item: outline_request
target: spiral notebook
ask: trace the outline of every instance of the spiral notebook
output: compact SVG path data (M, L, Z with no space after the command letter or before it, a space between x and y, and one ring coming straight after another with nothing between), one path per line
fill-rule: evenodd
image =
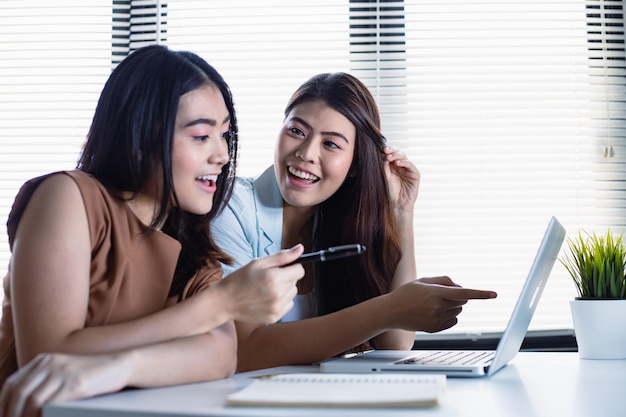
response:
M456 350L442 351L420 350L375 350L356 355L331 359L320 363L321 372L354 373L381 372L430 372L443 373L448 376L467 377L475 377L491 375L503 367L515 357L521 346L535 310L564 240L566 231L556 218L552 217L545 232L544 236L506 328L495 350Z
M387 407L431 407L440 404L446 385L446 376L433 374L425 375L351 374L296 373L298 374L285 374L258 378L242 389L227 396L226 405L233 406L304 407Z

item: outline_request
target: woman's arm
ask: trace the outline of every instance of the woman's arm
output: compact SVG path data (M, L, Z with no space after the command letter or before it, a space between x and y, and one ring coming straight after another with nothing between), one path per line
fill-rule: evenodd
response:
M408 332L421 331L434 332L446 329L456 324L458 316L467 300L493 298L497 295L493 292L430 283L414 280L387 294L376 297L337 312L322 316L290 322L285 322L262 326L236 322L238 341L238 361L237 370L241 372L256 369L286 365L311 364L339 354L384 332L394 329L401 329ZM446 277L437 277L432 280L446 282Z
M391 291L417 278L417 269L415 260L413 215L415 202L419 191L420 177L420 172L412 162L407 159L405 155L394 148L389 147L385 149L385 170L388 181L390 198L395 218L399 241L402 252L402 256L396 268L391 284ZM411 349L414 342L415 332L395 329L383 333L374 338L374 346L378 349Z
M7 417L37 417L44 404L51 401L70 401L118 391L126 387L156 387L165 385L196 382L226 377L230 375L235 366L236 337L233 325L229 324L221 327L208 334L190 337L113 353L94 355L40 354L8 378L0 393L0 415Z
M246 279L222 281L180 303L148 316L117 324L85 328L89 291L90 242L87 219L81 195L75 183L69 177L58 175L46 180L46 186L40 186L33 195L21 219L14 243L10 277L18 360L23 365L41 352L54 352L88 354L110 353L192 336L202 335L235 319L263 322L275 321L291 307L292 299L296 292L295 282L304 274L301 265L279 268L302 254L302 247L257 260L246 266ZM224 339L216 338L214 343L222 343Z

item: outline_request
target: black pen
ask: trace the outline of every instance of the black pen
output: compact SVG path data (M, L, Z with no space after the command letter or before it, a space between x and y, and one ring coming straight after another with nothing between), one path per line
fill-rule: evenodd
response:
M365 252L366 248L364 245L356 244L340 245L326 249L301 255L298 259L288 265L296 263L308 263L320 261L325 261L337 259L355 255Z

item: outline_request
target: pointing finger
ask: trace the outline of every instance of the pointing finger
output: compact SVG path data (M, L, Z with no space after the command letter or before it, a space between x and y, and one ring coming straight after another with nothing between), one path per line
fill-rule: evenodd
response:
M497 297L497 293L493 291L487 290L481 290L464 288L454 287L445 287L446 289L445 299L457 301L464 301L472 299L492 299Z

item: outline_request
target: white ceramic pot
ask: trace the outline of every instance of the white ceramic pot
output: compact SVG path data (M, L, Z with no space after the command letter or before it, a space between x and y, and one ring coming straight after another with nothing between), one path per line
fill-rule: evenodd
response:
M570 305L580 359L626 359L626 299L578 299L570 301Z

